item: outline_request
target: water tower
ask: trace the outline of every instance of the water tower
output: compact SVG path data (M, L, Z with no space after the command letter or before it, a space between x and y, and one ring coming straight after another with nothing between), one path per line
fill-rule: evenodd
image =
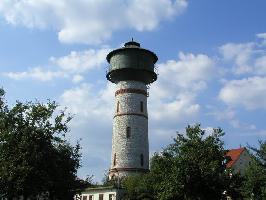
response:
M147 89L148 85L157 80L157 75L154 71L154 65L158 59L156 54L146 49L141 48L138 42L132 41L125 43L124 47L114 50L107 55L107 60L110 65L106 77L110 81L116 84L115 101L115 112L113 120L112 150L111 161L111 166L109 174L110 178L117 176L121 177L136 174L144 173L149 171L149 153L148 130L148 121L147 100L148 94Z

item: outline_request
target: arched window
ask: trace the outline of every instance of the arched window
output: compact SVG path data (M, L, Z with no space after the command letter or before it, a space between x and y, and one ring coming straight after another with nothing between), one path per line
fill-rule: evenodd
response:
M127 127L126 130L126 138L130 138L131 134L131 127Z
M113 162L114 167L116 164L116 152L114 155Z
M117 105L117 109L116 110L118 114L119 110L120 104L118 100Z
M142 153L140 156L140 161L142 167L144 164L144 157Z
M140 110L142 113L144 109L143 108L143 101L141 101L140 104Z

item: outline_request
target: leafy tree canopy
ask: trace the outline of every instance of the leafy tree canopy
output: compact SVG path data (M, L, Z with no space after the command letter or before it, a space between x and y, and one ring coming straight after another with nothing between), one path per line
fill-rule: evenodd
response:
M244 187L243 191L244 191L247 198L251 199L262 200L266 199L266 141L260 141L259 144L259 148L250 147L250 148L254 153L253 158L250 164L245 173L245 178Z
M225 133L220 128L214 129L212 133L208 136L198 123L196 126L187 126L185 134L178 133L173 143L168 145L163 151L154 155L151 160L151 164L150 173L139 178L133 177L126 178L124 184L130 196L135 197L147 194L147 193L151 195L148 199L155 199L168 200L177 199L195 200L199 199L206 200L222 199L224 197L223 192L228 191L230 196L233 192L235 196L240 196L239 192L234 187L233 189L228 186L232 185L239 186L239 180L237 176L230 178L226 172L226 162L224 144L221 138Z
M29 197L35 197L41 194L49 194L49 199L73 199L73 195L76 189L88 184L76 178L77 169L80 167L80 144L73 146L65 139L65 135L68 131L67 125L72 118L63 111L57 111L58 104L50 101L45 104L38 102L28 102L24 103L17 101L13 107L9 109L4 97L5 91L0 88L0 194L10 199L11 198L20 196Z

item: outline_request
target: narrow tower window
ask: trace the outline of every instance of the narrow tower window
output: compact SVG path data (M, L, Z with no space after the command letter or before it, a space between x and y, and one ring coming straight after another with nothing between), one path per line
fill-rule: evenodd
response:
M141 101L140 104L140 110L142 113L144 109L143 108L143 101Z
M114 167L116 164L116 152L114 155L113 162Z
M119 111L120 104L118 100L117 105L117 114Z
M132 128L128 127L126 129L126 137L129 138L130 138L131 134L131 129Z
M142 167L144 164L144 158L142 153L140 156L140 161Z

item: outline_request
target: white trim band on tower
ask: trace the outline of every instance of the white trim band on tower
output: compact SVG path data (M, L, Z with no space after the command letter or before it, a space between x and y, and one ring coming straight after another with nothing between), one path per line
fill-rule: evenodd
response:
M130 115L134 115L143 117L147 119L148 119L148 116L144 115L146 114L136 113L121 113L114 115L113 119L114 118L118 116Z
M120 89L115 92L115 96L120 95L118 94L131 93L142 94L146 96L148 96L148 93L144 90L140 89L128 88L126 89Z

